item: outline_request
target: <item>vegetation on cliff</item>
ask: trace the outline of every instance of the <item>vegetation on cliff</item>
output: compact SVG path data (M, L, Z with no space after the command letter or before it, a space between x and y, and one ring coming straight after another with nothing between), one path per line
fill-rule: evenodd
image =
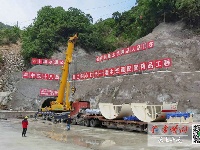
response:
M79 33L79 39L77 44L89 52L94 51L100 51L104 53L114 50L118 48L127 46L131 44L136 40L148 34L161 22L174 22L182 20L190 27L194 28L198 28L200 24L200 4L198 0L137 0L137 5L128 11L122 13L116 12L113 13L112 17L104 20L100 18L97 22L93 23L93 19L90 14L86 14L80 10L75 8L70 8L66 11L61 7L54 8L50 6L45 6L39 10L37 16L32 24L21 32L18 27L6 28L0 28L0 44L7 44L16 42L20 38L22 42L22 54L26 62L30 62L31 57L47 58L51 56L54 51L58 50L59 45L63 45L67 41L68 37L73 35L75 33Z

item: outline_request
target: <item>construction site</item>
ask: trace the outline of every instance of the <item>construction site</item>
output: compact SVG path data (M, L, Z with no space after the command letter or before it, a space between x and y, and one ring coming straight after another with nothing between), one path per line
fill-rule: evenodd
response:
M122 43L118 41L119 47L113 51L103 51L87 50L83 44L93 39L92 35L84 37L83 33L79 34L78 29L74 30L68 29L68 26L61 25L62 29L56 31L56 34L50 37L58 38L57 32L65 38L67 42L65 46L59 41L55 47L48 43L51 39L46 44L42 35L51 31L46 30L46 23L45 30L39 30L38 36L22 37L22 43L19 39L15 44L0 44L1 59L0 60L0 121L0 149L6 149L11 150L20 149L41 150L45 149L52 150L59 150L63 149L70 150L156 150L196 150L200 141L200 103L199 99L200 95L200 50L200 36L187 27L183 20L174 22L166 22L164 13L164 21L160 21L151 31L137 39L130 45L125 39ZM44 52L36 47L28 47L27 53L24 53L24 48L31 43L25 41L37 37L35 43L43 45ZM28 27L26 32L34 33L31 28L35 25L34 30L36 33L38 23L34 22L33 26ZM113 15L112 21L107 24L115 22L117 27L121 25L117 22L119 17ZM142 15L140 15L135 25L141 24L145 22ZM55 8L45 7L43 10L49 12ZM69 12L79 12L77 10L70 8ZM62 8L58 7L56 11L61 12ZM124 34L116 36L118 40ZM53 47L55 51L47 51ZM143 4L141 0L138 7ZM136 11L132 7L131 11ZM190 21L190 26L194 20ZM42 13L42 9L38 14ZM103 26L107 26L106 22ZM84 31L89 31L90 28Z

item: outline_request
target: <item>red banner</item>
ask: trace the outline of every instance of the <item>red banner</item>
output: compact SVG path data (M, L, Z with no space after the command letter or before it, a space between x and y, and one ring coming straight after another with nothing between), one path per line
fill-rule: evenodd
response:
M58 65L63 66L64 64L64 60L49 59L44 59L32 58L31 60L31 64L34 65Z
M100 56L96 56L96 62L100 62L114 58L124 55L140 51L150 49L154 47L154 41L150 41L148 42L144 42L140 44L135 45L120 49L121 50L116 50L113 52L111 52L107 54L103 54Z
M167 68L172 66L172 62L171 58L163 58L165 59L156 60L152 60L147 62L143 62L136 64L129 64L125 66L119 66L111 68L107 68L103 70L97 70L93 72L90 72L80 73L81 78L83 79L105 77L111 76L118 75L128 74L134 72L140 72L148 70L150 71L154 69ZM76 77L76 75L73 75L72 79L75 80L79 80ZM26 75L25 76L26 78Z
M51 80L59 80L60 78L60 76L56 74L48 74L44 73L32 72L23 72L22 74L22 78L31 79L36 79Z
M40 96L58 96L58 91L56 90L42 89L40 89Z

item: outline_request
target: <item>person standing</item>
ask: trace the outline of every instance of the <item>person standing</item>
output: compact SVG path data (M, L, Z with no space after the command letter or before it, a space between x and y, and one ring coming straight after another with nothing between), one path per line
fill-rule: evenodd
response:
M26 116L22 122L22 127L23 129L22 134L22 138L23 136L26 137L26 133L28 125L28 119L27 121L28 117Z
M72 120L70 115L68 115L68 117L66 121L67 125L67 130L70 130L70 127Z

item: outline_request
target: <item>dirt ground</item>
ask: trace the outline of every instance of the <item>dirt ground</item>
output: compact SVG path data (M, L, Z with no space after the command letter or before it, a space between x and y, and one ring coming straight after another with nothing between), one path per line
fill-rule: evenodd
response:
M93 128L88 128L83 126L73 125L72 126L70 131L65 131L66 127L64 123L54 124L48 121L43 120L39 120L29 119L29 127L27 133L27 137L21 137L21 119L12 119L10 120L0 120L0 139L4 139L0 141L0 149L15 150L19 149L22 150L24 149L35 150L35 149L40 150L46 149L51 150L58 150L65 149L74 150L72 149L81 150L90 150L88 149L97 150L162 150L160 149L169 150L174 150L183 149L185 150L194 149L196 148L186 147L148 147L147 140L147 134L135 132L130 132L118 130L111 129Z

